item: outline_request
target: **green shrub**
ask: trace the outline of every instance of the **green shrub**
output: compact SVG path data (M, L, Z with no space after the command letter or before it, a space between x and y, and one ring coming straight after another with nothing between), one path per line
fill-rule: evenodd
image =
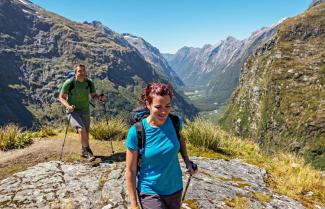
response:
M90 133L95 139L100 140L111 140L109 139L121 140L125 138L127 133L128 127L126 123L124 122L122 118L119 117L115 118L109 118L107 123L105 120L100 121L96 121L91 125L90 129Z
M40 129L42 130L37 131L32 133L32 137L41 138L47 137L49 136L53 136L57 135L57 134L54 127L49 126L45 126Z
M32 143L32 140L30 134L28 132L24 132L20 134L16 137L15 144L15 148L23 148Z
M6 150L18 148L22 148L26 146L27 145L31 144L32 141L30 137L27 133L22 133L22 129L16 125L12 124L9 124L5 126L0 128L0 150L6 151Z

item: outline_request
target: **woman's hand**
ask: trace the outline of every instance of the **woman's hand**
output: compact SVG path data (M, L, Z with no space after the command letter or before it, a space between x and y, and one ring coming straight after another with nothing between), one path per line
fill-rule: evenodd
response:
M190 175L193 176L196 172L197 174L198 169L196 164L191 161L187 161L189 162L186 162L187 173L188 171Z

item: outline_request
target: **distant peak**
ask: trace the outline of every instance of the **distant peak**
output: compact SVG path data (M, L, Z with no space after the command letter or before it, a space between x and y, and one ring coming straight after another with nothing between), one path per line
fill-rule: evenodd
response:
M310 4L308 9L309 9L313 7L318 6L320 4L325 2L325 0L313 0L311 4Z
M129 39L138 40L146 43L149 44L149 43L145 41L142 37L139 37L129 33L123 33L122 35L125 39Z
M287 17L283 17L285 18L280 19L278 22L273 25L272 26L272 27L276 27L277 26L289 18Z
M236 38L232 36L228 36L226 39L226 41L237 41L237 39Z
M92 21L93 26L94 25L98 25L103 26L103 25L100 21L96 20Z

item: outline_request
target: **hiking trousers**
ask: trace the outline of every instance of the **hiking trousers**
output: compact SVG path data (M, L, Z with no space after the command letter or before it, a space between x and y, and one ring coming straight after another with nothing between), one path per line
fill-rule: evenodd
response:
M68 119L71 114L71 117L70 122L72 127L76 128L78 134L78 129L81 128L85 128L88 133L89 133L90 125L90 116L89 112L72 112L67 114Z
M142 209L180 209L181 207L181 202L182 190L181 190L169 195L147 194L141 193L140 192L139 198Z

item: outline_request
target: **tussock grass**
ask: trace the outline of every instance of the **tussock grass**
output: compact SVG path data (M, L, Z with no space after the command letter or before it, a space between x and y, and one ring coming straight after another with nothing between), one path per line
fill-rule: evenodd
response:
M38 131L31 133L32 137L39 138L43 138L51 136L55 136L57 135L57 131L56 128L49 126L45 126L43 127Z
M225 204L230 207L233 208L237 209L250 208L251 205L249 199L247 197L235 196L235 197L231 199L227 199L225 200Z
M109 139L121 140L125 138L128 130L128 126L127 125L123 119L119 117L115 117L117 118L110 118L106 123L106 120L99 121L95 121L91 126L90 129L90 133L93 137L94 139L101 140L111 140Z
M301 202L308 208L312 208L314 204L325 206L325 180L321 175L320 171L312 168L309 164L306 164L303 158L290 153L279 152L271 156L267 156L262 153L257 144L247 139L242 139L234 136L220 129L219 127L200 118L197 118L186 126L183 131L183 135L190 144L189 152L192 154L191 150L197 151L207 149L217 152L225 156L224 159L239 158L246 162L257 166L266 170L268 175L266 180L269 186L277 192L291 197ZM199 152L199 156L203 156L205 152ZM219 156L216 158L223 158Z
M308 164L306 164L303 158L289 153L278 153L269 161L264 163L263 167L268 171L268 175L267 183L278 192L292 197L300 201L307 207L312 208L314 203L318 203L325 207L325 179L321 177L321 172L313 168ZM306 194L311 191L310 195Z
M217 126L201 118L197 118L192 122L189 123L184 130L183 133L185 137L194 147L205 148L230 156L240 156L255 159L261 157L260 150L258 146L252 142L248 140L241 140L235 137L224 131Z
M218 151L219 146L222 139L219 134L215 130L215 126L211 123L201 118L199 118L189 124L183 132L186 138L193 146L198 147L202 147L210 149L216 151Z
M269 195L259 192L253 192L253 197L257 199L258 200L263 203L267 203L271 201L272 199L273 198Z
M27 133L23 133L21 128L14 124L9 124L3 127L0 127L0 150L6 151L11 149L22 148L32 143L32 141L30 137Z

